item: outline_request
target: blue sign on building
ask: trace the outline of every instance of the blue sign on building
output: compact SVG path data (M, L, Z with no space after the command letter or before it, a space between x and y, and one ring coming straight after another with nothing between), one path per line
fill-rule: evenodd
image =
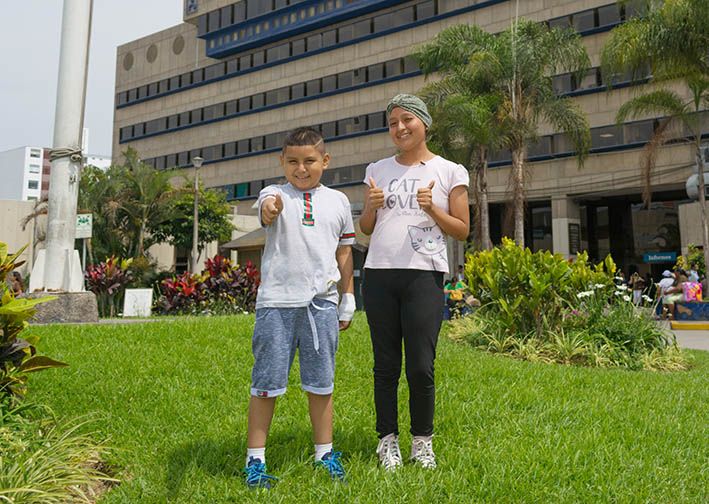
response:
M643 254L643 261L646 263L675 263L677 259L677 252L651 252Z

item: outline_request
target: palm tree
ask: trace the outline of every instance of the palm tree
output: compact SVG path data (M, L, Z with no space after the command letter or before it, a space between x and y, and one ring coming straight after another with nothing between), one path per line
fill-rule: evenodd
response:
M469 86L470 94L486 93L499 96L501 100L496 118L504 126L503 145L512 152L511 184L513 192L515 225L514 240L524 247L525 166L528 145L537 139L540 120L545 121L568 136L575 148L580 167L587 155L590 145L590 131L587 119L579 107L568 98L558 97L553 90L551 75L564 71L583 75L590 63L579 35L572 30L551 29L545 25L520 18L514 22L511 28L496 35L488 34L476 26L460 25L451 27L439 33L435 39L418 50L416 55L423 73L427 76L438 71L445 77L454 75Z
M487 250L493 248L490 236L487 177L488 157L489 153L501 147L504 130L497 118L498 108L502 98L497 95L489 94L471 95L465 87L458 87L451 76L440 81L429 84L420 91L421 96L427 104L433 118L433 123L429 133L431 148L445 157L466 167L473 177L472 181L476 220L474 235L477 235L480 249Z
M645 16L633 19L613 30L602 52L602 67L605 80L612 81L615 75L628 73L637 78L645 68L650 65L653 83L661 85L670 81L683 83L688 91L689 100L670 88L660 88L634 98L620 107L615 120L620 123L630 118L652 115L664 115L644 151L641 160L641 173L643 188L643 201L648 205L651 198L651 173L655 166L657 151L669 138L669 131L682 128L688 131L693 147L698 179L699 202L703 233L703 243L705 263L709 264L709 224L707 219L703 162L701 150L701 141L703 133L703 114L709 102L709 4L706 0L666 0L662 2L648 1L648 11Z

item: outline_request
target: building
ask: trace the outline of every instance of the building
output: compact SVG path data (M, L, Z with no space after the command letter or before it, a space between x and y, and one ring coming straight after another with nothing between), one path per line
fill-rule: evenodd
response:
M0 187L0 199L5 200L28 201L40 199L44 184L48 185L49 161L48 149L26 146L6 151L0 153L0 171L4 183Z
M543 125L539 142L529 150L527 245L534 249L549 249L568 256L585 249L597 260L609 253L625 268L655 273L668 265L651 263L646 253L680 249L680 206L688 201L684 183L693 171L691 148L678 142L661 151L653 178L655 204L649 211L641 208L639 154L659 121L656 117L615 125L616 110L643 86L619 81L610 92L602 85L598 66L600 50L610 30L638 13L635 6L604 0L358 0L184 0L184 23L118 47L113 152L116 160L129 145L157 169L190 170L195 155L206 159L200 174L206 186L223 189L242 215L254 215L252 205L261 188L281 179L277 156L286 131L308 124L323 131L333 160L323 182L348 194L355 214L362 209L364 171L368 163L393 154L383 111L389 98L399 92L416 92L425 82L409 52L448 26L463 23L477 24L493 34L509 27L518 6L520 16L555 26L571 26L581 34L594 66L582 80L568 74L553 76L557 93L573 97L587 114L592 127L593 148L584 168L579 168L563 135ZM513 232L506 209L510 152L495 153L490 172L491 226L494 242ZM363 243L354 268L362 265ZM250 251L259 244L249 239Z

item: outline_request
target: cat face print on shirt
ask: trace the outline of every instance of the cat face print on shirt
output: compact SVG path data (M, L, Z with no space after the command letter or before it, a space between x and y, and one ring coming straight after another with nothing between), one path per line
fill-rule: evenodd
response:
M408 232L413 250L421 254L428 255L434 255L442 253L446 246L446 240L440 228L436 225L429 227L421 227L409 225Z

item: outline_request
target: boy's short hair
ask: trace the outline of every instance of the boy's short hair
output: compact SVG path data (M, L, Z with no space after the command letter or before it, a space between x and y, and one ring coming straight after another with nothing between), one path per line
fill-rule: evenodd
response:
M319 132L309 127L300 127L288 133L283 144L283 153L285 153L287 147L292 146L314 146L321 154L325 154L324 138Z

